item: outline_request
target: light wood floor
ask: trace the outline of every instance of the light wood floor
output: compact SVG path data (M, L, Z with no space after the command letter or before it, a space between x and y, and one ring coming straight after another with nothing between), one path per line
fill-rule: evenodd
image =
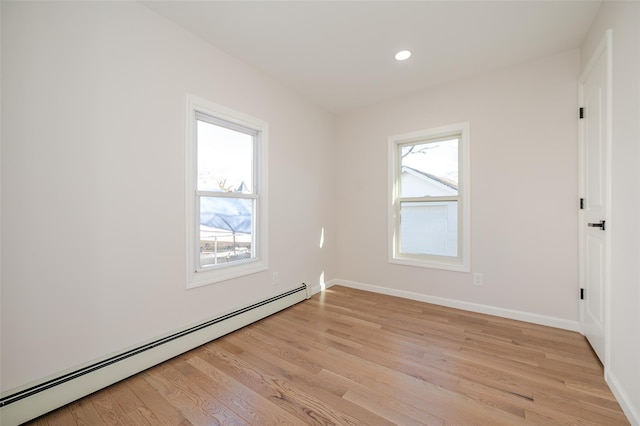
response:
M309 300L162 364L33 421L36 425L191 425L240 424L249 425L296 424L341 425L511 425L526 424L549 425L617 425L629 424L604 381L602 368L583 336L577 333L335 286Z

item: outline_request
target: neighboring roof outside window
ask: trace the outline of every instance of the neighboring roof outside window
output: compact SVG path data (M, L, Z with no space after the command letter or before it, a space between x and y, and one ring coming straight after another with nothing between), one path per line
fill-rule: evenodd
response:
M450 180L432 175L407 166L402 166L402 193L403 197L422 197L428 194L431 196L442 196L457 195L458 191L458 187L456 183Z

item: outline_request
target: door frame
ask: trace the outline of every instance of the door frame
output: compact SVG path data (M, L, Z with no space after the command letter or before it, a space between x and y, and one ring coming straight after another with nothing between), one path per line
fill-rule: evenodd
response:
M611 177L612 149L612 29L607 29L599 45L591 55L590 59L581 74L578 86L578 107L584 107L584 83L601 55L606 55L607 79L607 100L605 125L606 163L606 187L607 197L605 205L606 211L606 221L607 231L605 235L604 286L604 299L603 303L604 313L604 359L601 359L606 375L610 359L611 311L609 306L611 287L611 232L615 225L611 220L612 215L611 190L612 186ZM585 176L586 164L584 144L584 120L578 120L578 172L579 198L585 198ZM584 211L580 208L578 220L579 266L578 276L579 280L579 291L584 288L586 266L585 261L586 227L583 226L584 218ZM584 319L585 301L579 298L579 310L580 332L584 335Z

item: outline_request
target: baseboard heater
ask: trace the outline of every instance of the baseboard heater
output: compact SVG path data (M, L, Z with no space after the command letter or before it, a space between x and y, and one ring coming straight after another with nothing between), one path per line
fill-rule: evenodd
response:
M265 300L244 307L174 333L91 364L46 380L41 383L16 391L10 391L9 394L0 398L0 424L4 426L13 426L35 418L158 364L282 310L310 297L306 283L301 286Z

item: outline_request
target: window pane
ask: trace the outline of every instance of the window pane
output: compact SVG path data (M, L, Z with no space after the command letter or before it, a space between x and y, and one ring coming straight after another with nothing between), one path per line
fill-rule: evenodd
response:
M400 245L400 252L407 254L423 254L449 256L458 256L458 204L455 200L445 202L407 202L401 203Z
M203 121L197 120L197 189L201 191L211 191L232 192L253 193L253 152L254 136Z
M254 200L222 197L200 197L200 262L202 267L218 264L238 261L255 257L252 247L253 247Z
M458 138L455 139L428 143L401 146L401 197L450 196L458 195Z

